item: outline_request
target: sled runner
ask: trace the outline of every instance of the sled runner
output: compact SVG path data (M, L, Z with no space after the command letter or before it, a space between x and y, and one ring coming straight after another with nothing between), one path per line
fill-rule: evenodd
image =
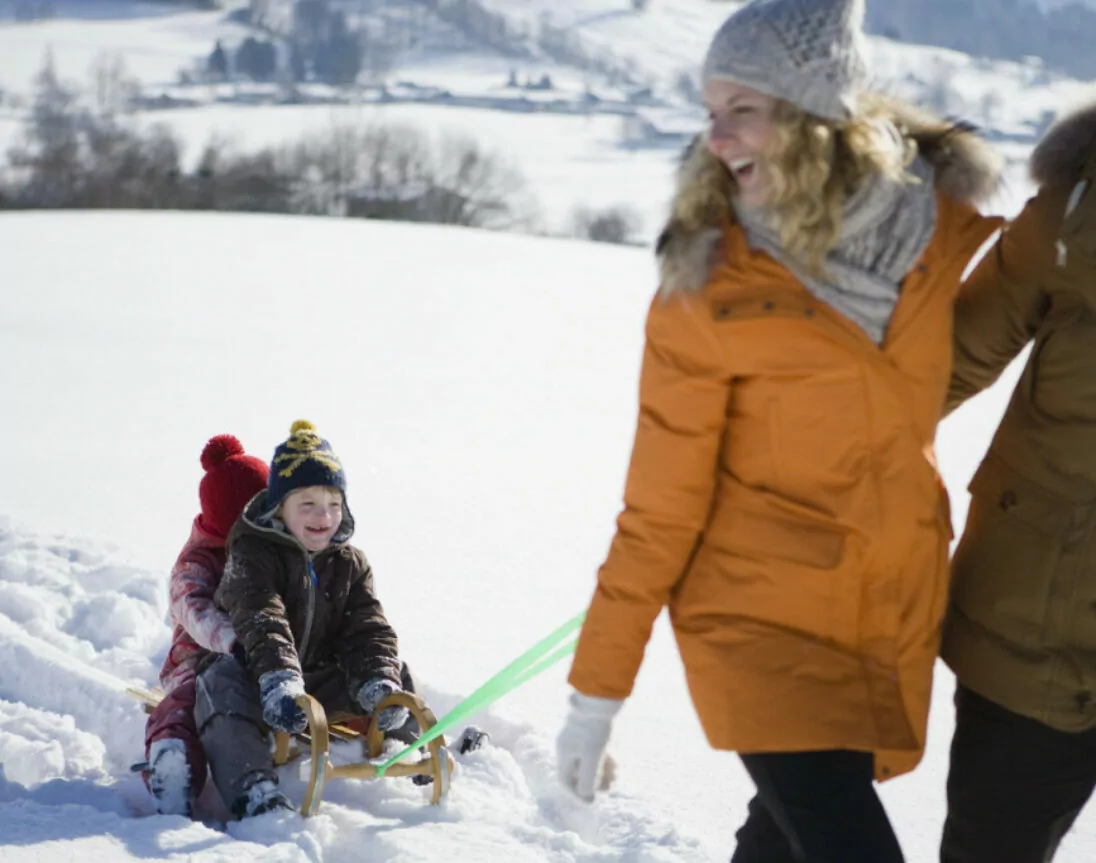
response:
M437 804L448 792L454 762L445 745L444 737L439 735L425 744L426 753L415 761L401 761L385 766L379 761L384 741L384 734L377 725L377 718L386 707L401 706L407 708L425 734L436 725L438 719L418 695L402 691L391 694L379 703L365 732L358 730L359 723L353 721L363 717L335 715L330 722L321 704L308 694L297 697L297 702L308 717L308 729L295 737L309 747L311 757L309 782L300 811L304 817L310 817L318 811L328 780L340 778L369 779L387 777L429 777L433 786L431 804ZM363 761L335 766L329 759L331 737L344 741L362 740L364 755ZM275 766L283 766L303 754L301 749L288 733L275 732ZM160 690L128 686L126 694L142 703L147 713L164 698Z

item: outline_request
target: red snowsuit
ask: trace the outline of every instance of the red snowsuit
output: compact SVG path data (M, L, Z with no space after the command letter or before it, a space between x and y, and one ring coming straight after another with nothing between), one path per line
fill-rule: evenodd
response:
M180 553L172 570L170 581L170 615L174 625L172 643L160 673L160 682L166 696L151 713L146 728L146 759L153 741L172 738L184 741L190 770L192 792L196 797L201 791L206 778L207 762L194 720L195 688L195 671L200 659L209 652L230 653L235 640L232 624L226 613L215 607L214 594L223 574L226 557L224 539L206 530L199 515L194 521L190 537Z

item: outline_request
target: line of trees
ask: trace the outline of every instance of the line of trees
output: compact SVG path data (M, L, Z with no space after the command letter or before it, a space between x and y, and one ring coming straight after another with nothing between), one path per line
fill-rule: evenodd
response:
M424 133L409 127L342 127L294 143L241 154L223 140L208 143L193 169L185 167L183 143L165 125L143 129L104 93L102 100L87 108L76 91L60 82L50 59L37 77L23 139L9 150L0 169L0 206L7 208L125 208L223 210L334 215L432 222L502 229L533 229L534 207L521 175L497 155L470 140L444 140L436 147Z
M187 168L183 143L166 125L142 129L128 113L128 98L134 85L118 59L101 58L94 67L94 89L89 106L75 89L60 82L50 56L37 77L23 137L0 162L0 209L166 209L306 214L423 222L536 232L539 228L536 207L521 175L507 162L470 139L448 138L435 144L426 134L409 126L341 126L307 136L292 144L241 153L225 141L208 142L194 166ZM572 216L571 234L593 240L620 243L635 242L640 222L634 212L617 206L601 211L581 208Z

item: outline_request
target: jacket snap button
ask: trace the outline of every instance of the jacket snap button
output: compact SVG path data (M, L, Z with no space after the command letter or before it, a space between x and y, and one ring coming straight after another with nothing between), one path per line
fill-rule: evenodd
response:
M721 319L725 318L729 316L731 312L730 306L719 306L716 310L715 315L717 319Z
M1002 510L1007 512L1008 511L1015 507L1018 501L1017 496L1014 490L1009 489L1003 492L999 499L999 505Z
M928 269L928 265L922 264L917 266L917 273L925 273Z
M804 312L805 317L809 318L813 318L815 315L815 310L812 308L807 308Z
M775 304L771 301L766 301L763 306L763 308L766 312L770 312L774 310Z

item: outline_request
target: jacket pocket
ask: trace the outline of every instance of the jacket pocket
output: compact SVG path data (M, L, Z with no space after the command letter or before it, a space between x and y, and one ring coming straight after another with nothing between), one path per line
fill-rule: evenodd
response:
M959 611L989 630L1021 645L1036 646L1041 642L1047 611L1048 599L1061 553L1062 540L1070 517L1070 504L1024 477L990 453L969 486L972 497L967 523L952 564L952 598Z
M710 544L728 551L759 559L775 559L821 570L837 569L844 557L845 532L839 528L740 509L728 508L719 524L713 524L709 537Z
M800 519L791 514L729 506L718 507L687 576L680 583L673 601L676 627L696 632L721 633L710 637L726 639L729 627L771 628L821 640L852 644L850 620L855 620L860 590L840 585L846 553L846 539L844 530L807 517Z

